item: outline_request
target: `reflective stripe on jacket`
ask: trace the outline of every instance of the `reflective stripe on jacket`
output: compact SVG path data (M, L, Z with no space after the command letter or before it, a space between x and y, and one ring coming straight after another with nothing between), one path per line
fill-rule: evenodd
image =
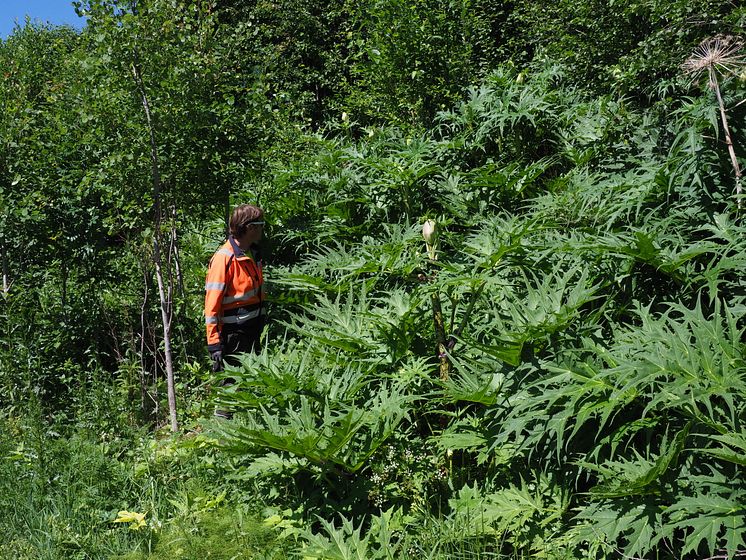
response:
M251 255L242 251L231 237L213 256L210 262L205 283L205 315L208 351L212 352L219 349L221 344L220 335L223 324L242 324L263 314L262 303L263 277L261 263L255 262Z

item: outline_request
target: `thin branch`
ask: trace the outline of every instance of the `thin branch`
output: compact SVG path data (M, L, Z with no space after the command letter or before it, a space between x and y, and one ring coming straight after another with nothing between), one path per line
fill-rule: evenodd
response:
M145 359L145 348L146 318L148 298L149 289L148 288L148 281L147 270L144 261L142 265L143 277L143 288L144 286L143 298L140 313L140 325L141 329L140 336L140 378L141 400L141 407L143 415L146 415L146 402L148 393L147 386L146 368Z
M711 556L702 560L728 560L731 558L741 558L746 557L746 550L744 551L736 551L732 557L727 554L721 555Z
M164 284L161 257L161 231L162 214L160 190L161 179L155 130L146 89L139 69L137 51L132 54L134 62L131 66L132 75L141 98L146 118L151 147L154 225L153 242L153 255L160 302L163 331L164 353L167 382L167 391L171 428L172 432L178 432L178 423L176 407L175 382L171 344L170 315L169 306L170 292L167 296Z

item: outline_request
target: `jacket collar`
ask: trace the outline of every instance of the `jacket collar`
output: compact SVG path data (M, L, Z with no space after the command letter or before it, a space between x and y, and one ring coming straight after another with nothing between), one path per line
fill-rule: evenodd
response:
M246 256L246 254L244 250L240 248L238 244L232 235L231 236L230 234L228 239L231 245L235 257L242 257Z

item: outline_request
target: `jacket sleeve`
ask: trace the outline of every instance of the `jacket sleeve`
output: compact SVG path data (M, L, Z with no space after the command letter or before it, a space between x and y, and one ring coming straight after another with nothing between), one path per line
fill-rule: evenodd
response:
M222 313L222 305L224 293L226 286L226 261L225 256L218 252L211 259L207 274L205 288L205 302L204 309L208 351L213 352L221 349L220 332L220 324Z

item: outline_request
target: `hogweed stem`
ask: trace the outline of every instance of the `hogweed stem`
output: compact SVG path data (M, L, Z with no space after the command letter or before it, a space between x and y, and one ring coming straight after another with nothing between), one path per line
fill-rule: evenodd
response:
M746 65L746 59L741 52L743 45L742 41L730 36L718 36L703 41L683 64L683 69L685 73L698 77L706 71L708 75L708 86L715 91L720 111L721 120L725 134L726 143L735 174L737 205L741 209L741 170L735 151L728 123L724 104L718 79L718 72L722 75L735 74Z
M451 364L447 354L447 339L440 298L440 293L436 290L431 296L431 300L433 311L434 328L436 337L436 347L439 364L439 376L441 380L447 380L450 375ZM422 229L422 234L426 244L426 249L431 263L437 260L437 223L433 220L426 220Z

